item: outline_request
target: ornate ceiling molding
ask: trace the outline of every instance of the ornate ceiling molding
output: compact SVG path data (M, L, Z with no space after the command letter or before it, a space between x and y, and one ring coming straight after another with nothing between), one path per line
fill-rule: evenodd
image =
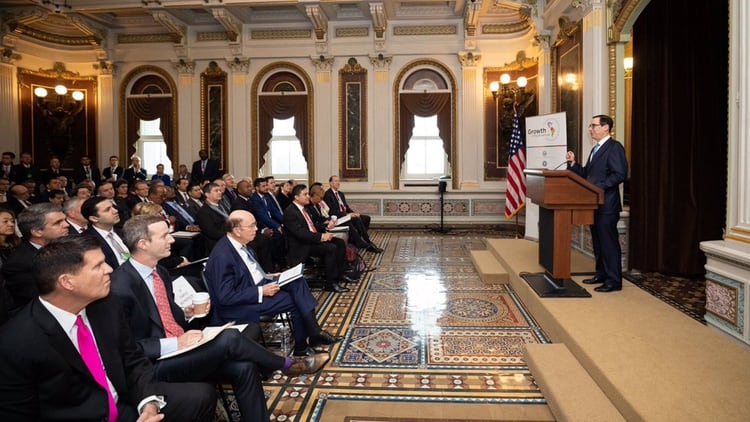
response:
M250 39L259 40L286 39L310 38L312 34L312 31L308 29L299 29L293 30L259 30L251 31Z
M373 28L375 32L376 38L381 39L385 38L386 28L387 30L388 19L385 8L382 2L377 3L369 3L370 14L372 18Z
M461 63L463 67L472 67L477 65L481 60L482 54L469 51L469 52L458 52L458 58Z
M182 22L167 12L162 10L155 10L151 12L154 20L166 29L172 37L172 43L179 44L183 43L186 38L187 30L187 25Z
M214 18L225 28L227 39L232 42L237 42L242 32L242 25L241 21L225 8L221 7L222 8L211 8L211 12Z
M316 38L316 40L320 41L325 40L328 29L328 18L321 6L318 4L316 5L309 5L305 6L305 10L308 17L313 26Z
M235 57L235 58L227 60L227 66L235 73L249 73L250 60L246 58L242 57Z
M467 2L465 7L464 14L464 26L467 36L475 36L479 20L482 3L480 2Z
M393 31L395 36L404 36L427 35L453 35L457 34L457 25L423 25L421 26L395 26Z

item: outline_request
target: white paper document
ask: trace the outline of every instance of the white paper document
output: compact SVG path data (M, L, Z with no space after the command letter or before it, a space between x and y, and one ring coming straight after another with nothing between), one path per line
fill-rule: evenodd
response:
M338 218L335 224L337 226L347 223L351 220L351 216L347 214L348 215Z
M193 297L197 293L194 289L186 279L182 275L173 281L173 289L175 298L175 302L179 307L183 309L187 307L192 304Z
M302 277L304 268L304 265L301 263L283 272L279 275L278 282L279 286L283 286L297 279Z
M219 335L223 331L230 328L239 330L241 333L247 326L247 324L241 324L235 325L234 322L230 322L220 327L207 327L202 330L203 336L200 341L190 346L164 355L157 359L160 360L169 358L183 354L211 341Z

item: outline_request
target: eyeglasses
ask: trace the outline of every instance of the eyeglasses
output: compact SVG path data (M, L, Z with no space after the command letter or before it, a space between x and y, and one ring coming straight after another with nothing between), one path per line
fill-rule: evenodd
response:
M590 129L592 129L597 126L603 126L603 124L589 124L588 127Z

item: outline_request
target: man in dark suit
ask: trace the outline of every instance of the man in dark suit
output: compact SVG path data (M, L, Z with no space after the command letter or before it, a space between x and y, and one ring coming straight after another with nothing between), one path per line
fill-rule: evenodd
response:
M279 369L286 372L289 377L318 371L329 357L323 354L294 359L277 356L234 329L225 330L216 338L195 350L162 360L156 360L165 354L186 348L201 340L201 331L189 330L186 318L194 316L193 305L188 305L184 310L176 304L172 287L172 278L166 269L157 265L158 261L170 255L170 248L174 241L169 233L167 224L157 215L140 215L131 218L124 226L125 243L132 252L131 258L112 273L112 294L121 301L138 346L154 365L156 378L165 381L194 381L231 382L244 421L268 421L269 417L258 371L267 373Z
M334 221L338 217L331 218L329 211L330 209L324 199L325 191L320 184L315 184L310 189L310 209L313 220L319 219L325 221ZM368 249L373 245L363 239L352 220L342 225L348 228L348 234L349 242L361 249Z
M135 155L131 157L131 166L124 170L123 175L123 179L127 180L131 187L135 181L138 180L147 181L147 174L146 170L141 167L141 158Z
M214 246L225 234L224 227L228 215L219 205L223 194L220 186L214 183L208 183L203 188L205 199L203 206L200 208L196 216L196 221L202 234L205 238L205 256L211 253Z
M325 290L339 293L350 291L338 282L355 281L344 279L343 269L346 259L346 243L341 239L334 237L333 233L327 232L322 226L316 227L309 213L305 208L309 203L309 193L306 185L300 183L292 191L293 202L284 212L284 224L289 245L287 258L290 265L306 262L309 256L317 256L324 260L326 281Z
M33 164L33 159L31 154L27 152L22 152L20 162L16 167L16 177L15 182L22 185L27 180L33 180L37 185L41 183L41 177L39 167Z
M220 163L214 159L209 159L207 150L201 149L199 152L200 159L193 163L191 173L191 183L196 184L201 184L213 181L220 177L219 170Z
M49 160L49 164L43 175L42 180L43 183L46 184L48 183L50 179L57 178L63 175L61 167L60 159L56 156L51 156Z
M8 151L2 153L2 158L0 164L0 176L1 176L9 180L17 180L17 167L14 165L15 153Z
M626 179L628 168L624 148L619 142L610 137L610 132L613 126L613 121L608 115L598 115L593 117L589 126L589 132L592 139L595 143L585 167L575 161L575 154L571 151L567 151L566 158L570 165L570 169L604 191L605 195L604 203L594 212L594 223L591 227L592 240L596 263L596 274L594 278L583 280L584 284L604 284L593 290L600 292L608 292L622 290L621 250L617 225L622 208L620 196L619 185Z
M329 208L329 212L339 218L350 214L352 224L357 230L362 239L369 244L366 250L377 253L382 253L383 249L380 248L371 241L368 234L371 217L367 215L355 212L348 204L344 193L339 190L340 186L340 180L338 176L334 175L329 178L330 187L325 193L324 198Z
M32 260L38 249L46 245L53 240L68 235L68 224L61 207L50 203L44 203L31 206L18 215L17 224L24 240L3 265L2 270L6 283L6 287L13 297L16 308L24 305L39 295L32 275Z
M100 171L96 166L91 163L91 158L87 155L82 155L80 159L80 165L74 168L74 183L79 183L85 180L91 180L98 186L101 182L102 177Z
M102 181L108 181L114 184L118 179L122 178L124 174L124 170L119 164L119 158L114 155L109 158L110 166L103 169L102 172Z
M120 222L119 213L117 209L109 199L102 197L91 197L85 201L81 206L81 214L88 222L88 227L81 235L97 237L101 243L101 247L108 265L114 269L118 267L128 259L130 255L129 251L120 237L113 228Z
M4 204L4 208L11 210L17 215L33 204L30 201L30 193L27 187L21 184L16 184L10 188L6 203Z
M271 194L268 190L268 186L266 178L256 178L254 181L254 191L250 198L254 211L254 215L260 227L263 228L267 227L273 229L275 234L283 234L283 227L284 217L275 206L272 208L269 204Z
M77 236L69 236L46 245L34 259L33 267L39 295L0 329L0 412L0 420L17 422L46 421L91 421L152 422L160 420L166 415L169 420L209 422L213 420L216 402L214 386L209 384L171 384L154 382L152 365L137 348L117 302L109 298L111 268L107 266L96 239Z
M282 286L273 280L273 276L265 273L255 258L253 252L245 246L255 238L257 229L253 215L246 211L234 211L230 215L226 224L226 235L217 243L208 260L205 271L206 281L212 304L212 323L221 324L228 321L249 322L259 322L261 315L274 315L284 312L291 312L295 343L294 356L311 355L315 353L311 347L322 345L331 345L344 339L322 330L315 316L315 309L317 302L310 292L306 280L302 277Z

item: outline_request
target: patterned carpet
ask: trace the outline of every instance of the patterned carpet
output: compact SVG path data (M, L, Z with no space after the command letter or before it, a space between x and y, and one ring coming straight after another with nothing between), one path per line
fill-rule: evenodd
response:
M352 403L371 403L374 407L421 403L508 404L541 405L546 404L522 357L524 344L550 342L509 286L483 284L474 270L469 253L473 249L485 249L483 238L489 234L456 233L452 235L430 234L413 231L373 231L372 240L386 250L384 254L362 253L367 265L372 271L366 273L358 284L350 284L351 292L333 295L318 289L312 290L319 303L318 316L322 326L330 332L345 336L344 341L330 348L332 360L317 374L289 379L277 372L263 384L273 421L295 421L326 422L326 404ZM650 274L635 276L630 274L626 277L635 284L696 319L703 320L699 282ZM365 410L358 414L346 414L346 420L427 420L408 415L398 419L377 419ZM230 421L241 420L230 389L223 392ZM270 346L273 350L277 325L268 324L263 327ZM513 233L495 232L491 237L513 237ZM487 415L473 414L460 421L476 419Z
M674 276L670 276L658 273L640 273L626 272L623 276L632 283L679 310L698 321L705 324L704 316L705 312L706 297L705 290L705 279L693 279Z

